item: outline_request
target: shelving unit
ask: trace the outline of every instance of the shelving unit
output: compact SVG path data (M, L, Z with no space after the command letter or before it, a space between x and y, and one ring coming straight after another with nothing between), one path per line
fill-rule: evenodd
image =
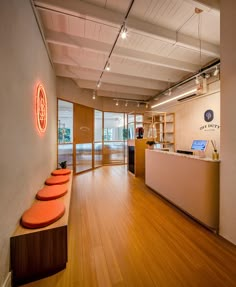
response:
M170 151L175 151L175 113L157 112L146 112L143 114L138 114L132 113L128 115L128 124L127 122L128 130L128 170L136 176L144 176L145 172L145 150L147 147L146 142L149 140L153 140L156 142L156 146L161 149L167 149ZM137 132L139 128L143 128L143 136L139 138L140 134Z
M158 145L159 143L159 148L167 148L171 151L175 151L175 114L173 113L169 113L161 112L163 113L151 112L147 112L144 116L144 137L155 140Z
M145 172L145 157L146 139L145 139L143 134L144 128L143 118L143 114L137 113L131 113L129 114L128 115L128 124L127 122L128 130L128 142L127 140L128 148L128 170L134 174L136 176L144 176Z

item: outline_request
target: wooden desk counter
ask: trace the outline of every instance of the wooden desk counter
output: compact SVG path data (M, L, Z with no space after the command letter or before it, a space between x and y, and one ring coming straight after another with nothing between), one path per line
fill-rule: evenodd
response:
M203 158L170 152L166 152L154 150L146 150L145 171L145 183L148 186L178 207L211 229L218 231L219 221L219 167L220 161L214 161L208 158Z

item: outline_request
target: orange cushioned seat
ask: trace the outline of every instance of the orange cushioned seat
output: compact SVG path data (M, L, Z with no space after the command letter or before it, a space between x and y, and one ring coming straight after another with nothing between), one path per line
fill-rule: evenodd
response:
M63 184L69 181L69 176L67 175L61 175L59 176L53 176L47 179L46 179L45 183L46 185L50 185Z
M69 169L57 169L59 170L54 170L51 174L55 176L63 175L67 175L71 173L71 170Z
M52 185L50 186L46 186L37 192L36 197L37 199L42 200L52 200L61 197L67 193L67 189L68 189L66 185Z
M54 200L50 201L38 202L32 205L32 207L25 211L21 219L21 223L24 227L31 228L39 228L44 227L56 221L64 215L65 209L64 203L58 200Z

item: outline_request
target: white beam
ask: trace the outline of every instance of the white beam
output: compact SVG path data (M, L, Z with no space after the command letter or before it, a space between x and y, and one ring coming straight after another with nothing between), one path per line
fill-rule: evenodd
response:
M127 76L114 74L110 72L105 74L104 73L104 77L102 79L102 84L105 83L120 85L128 86L140 88L158 90L162 90L167 88L167 83L162 82L153 80L151 80L139 77ZM80 79L88 80L92 81L97 82L98 79L100 75L100 72L95 70L75 67L73 66L60 65L56 64L55 67L56 75L64 77L70 77L75 79L79 78ZM93 88L97 88L95 84Z
M139 95L142 95L145 99L155 95L158 94L158 90L140 88L127 86L110 84L104 82L98 90L98 95L108 96L113 93L113 97L116 93L122 94L123 99L124 98L133 95L133 97L135 97ZM91 89L95 89L96 85L96 81L91 81L80 79L75 79L75 80L79 85L82 88Z
M70 15L79 16L83 15L87 18L97 18L102 23L112 23L116 27L120 27L124 19L124 15L110 10L77 0L35 0L35 3L39 9L50 9L55 12L59 12L66 13ZM176 35L175 31L170 30L163 27L159 26L139 20L133 17L129 17L127 23L129 30L136 32L140 34L150 36L157 39L173 44L198 51L199 51L199 43L198 39L193 38L189 36L179 34L177 43L176 41ZM220 51L219 47L213 44L203 41L202 42L202 52L210 56L216 57L220 57Z
M133 60L126 61L125 63L118 63L115 61L115 57L113 57L113 62L111 62L111 71L103 74L103 78L111 72L119 77L120 75L131 76L146 79L150 79L155 81L166 82L170 79L172 83L180 81L186 73L181 72L179 71L175 71L164 68L160 69L155 66L150 66L147 70L147 66L142 64L141 66L136 64ZM73 56L70 56L70 50L67 54L61 53L52 53L52 59L55 64L59 64L64 65L71 66L84 69L89 69L98 71L101 75L103 69L103 65L99 62L94 62L93 60L81 57L76 59L73 58Z
M197 65L181 61L160 56L148 53L121 47L116 46L112 54L121 57L125 57L136 61L168 68L175 69L192 73L197 71L200 67ZM104 43L96 41L97 40L88 39L76 36L70 36L64 33L57 32L49 30L45 30L45 36L48 43L56 44L65 46L69 47L78 48L78 47L93 51L100 52L104 54L108 54L111 49L111 45Z

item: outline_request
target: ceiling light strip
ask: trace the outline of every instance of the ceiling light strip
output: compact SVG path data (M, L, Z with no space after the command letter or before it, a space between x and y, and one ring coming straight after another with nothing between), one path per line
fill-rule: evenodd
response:
M197 90L196 88L194 89L193 89L187 92L181 94L170 99L164 101L155 105L151 106L152 110L154 108L165 104L180 98L191 94L198 91Z
M172 91L172 93L174 89L187 83L194 79L196 79L196 77L200 76L205 73L211 70L215 67L218 67L219 69L220 64L220 60L221 59L217 60L211 64L210 64L204 68L200 71L184 80L181 81L177 83L172 86L168 87L167 89L156 95L150 98L149 101L154 100L155 100L160 96L165 94L166 92L167 94L170 88Z

